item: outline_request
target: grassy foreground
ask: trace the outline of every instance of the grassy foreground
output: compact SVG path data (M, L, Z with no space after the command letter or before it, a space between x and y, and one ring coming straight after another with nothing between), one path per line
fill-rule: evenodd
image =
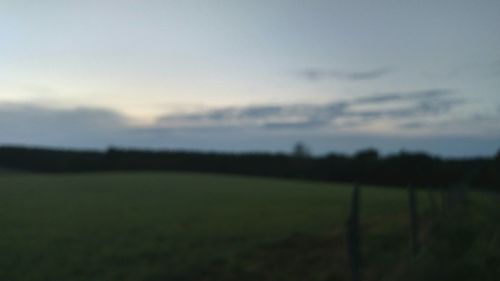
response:
M115 174L46 175L0 174L0 280L152 280L347 280L349 275L345 248L344 225L349 209L351 186L242 177L173 173L147 173ZM401 274L396 270L405 270L409 261L407 195L405 190L378 188L363 188L361 216L363 235L364 276L366 280L389 279ZM427 195L420 193L421 210L427 209Z

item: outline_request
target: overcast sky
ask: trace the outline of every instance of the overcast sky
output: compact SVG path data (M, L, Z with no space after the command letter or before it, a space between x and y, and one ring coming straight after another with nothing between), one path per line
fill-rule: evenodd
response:
M421 150L448 156L489 155L500 149L500 0L403 1L271 0L184 1L124 0L50 1L0 0L0 144L21 144L86 148L103 148L111 146L238 151L287 151L296 141L304 141L316 153L333 151L349 153L365 147L375 147L384 152L396 152L400 150Z

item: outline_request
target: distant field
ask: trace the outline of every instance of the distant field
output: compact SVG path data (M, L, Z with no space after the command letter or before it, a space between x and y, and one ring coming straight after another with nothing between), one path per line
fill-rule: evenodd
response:
M174 173L141 173L129 174L112 173L108 174L49 175L0 174L0 280L198 280L342 280L347 278L348 268L345 252L344 225L348 212L352 186L229 176ZM365 272L367 279L376 280L400 264L407 251L408 216L406 208L407 192L401 189L365 188L362 192L362 213L364 253L367 265ZM422 193L419 198L423 210L428 205L427 194Z

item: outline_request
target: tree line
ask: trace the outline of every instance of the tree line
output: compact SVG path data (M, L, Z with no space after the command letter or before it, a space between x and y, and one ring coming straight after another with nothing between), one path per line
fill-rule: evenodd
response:
M322 156L312 157L303 147L299 147L292 153L219 153L211 152L135 150L112 148L105 151L89 151L3 146L0 150L0 168L51 173L111 171L175 171L219 173L326 181L353 182L365 184L396 186L405 186L412 185L433 188L443 188L453 185L466 185L478 188L500 190L500 151L493 157L448 159L421 153L402 152L382 157L376 150L371 149L363 150L353 155L333 153Z

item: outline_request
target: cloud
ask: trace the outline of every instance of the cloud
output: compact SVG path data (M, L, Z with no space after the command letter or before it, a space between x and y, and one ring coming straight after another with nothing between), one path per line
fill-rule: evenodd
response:
M83 145L98 139L104 140L117 131L127 128L128 119L124 116L116 112L107 109L93 108L57 109L44 107L33 104L15 104L0 104L0 129L2 133L0 136L0 142L5 143L28 143L35 142L50 143L54 142L59 143L78 143Z
M161 117L158 120L159 123L163 123L179 121L211 121L234 120L255 119L268 117L272 116L276 116L284 113L284 108L280 106L270 105L264 105L262 106L250 106L241 108L233 107L214 109L205 112L199 113L177 114L173 115L169 115Z
M173 114L159 118L157 122L148 126L135 127L127 116L108 109L98 108L85 108L63 109L42 107L34 104L0 104L0 144L18 144L84 148L104 148L111 145L123 147L213 150L232 151L282 151L292 147L295 142L301 140L312 146L316 152L322 153L334 150L348 152L370 146L386 152L402 149L422 149L437 153L441 152L447 155L488 153L497 150L500 136L482 132L481 128L488 128L488 132L496 132L499 124L498 120L484 120L485 127L476 121L465 123L461 120L449 119L449 123L429 124L421 120L421 117L440 116L448 113L460 104L454 100L454 94L422 94L434 92L431 90L420 93L389 93L378 96L408 96L408 102L399 106L386 108L386 104L395 100L389 99L382 103L378 100L373 100L370 109L359 109L358 105L366 105L370 100L361 101L354 99L323 104L257 105L242 107L229 107L188 114ZM377 131L371 133L362 130L350 131L344 128L360 128L378 121L394 124L394 130L416 130L432 128L431 134L423 137L401 137ZM475 131L468 135L455 134L463 129L462 123L468 128L473 127ZM445 139L454 141L449 147L445 145ZM451 128L448 132L443 128Z
M363 71L345 71L329 69L319 68L308 68L310 69L301 70L299 74L301 77L310 81L316 81L328 79L344 80L351 81L355 81L374 80L382 77L390 73L392 71L388 68L380 68L371 70Z
M373 121L377 119L384 118L394 119L395 120L403 118L413 118L421 116L435 116L447 113L460 104L464 103L464 101L456 99L452 99L448 100L432 100L434 101L423 100L410 105L387 109L382 109L362 110L349 112L347 115L349 116L362 118L367 121L371 120Z
M157 125L167 127L194 127L243 126L260 127L270 129L313 129L328 126L340 119L361 119L365 123L383 118L404 118L417 117L421 115L434 115L445 114L465 101L454 98L454 93L448 89L430 89L421 91L384 93L366 97L323 104L262 105L255 105L244 107L230 107L211 109L203 112L171 114L158 118ZM361 105L371 105L371 109L356 109ZM403 103L388 108L384 106L395 102Z
M303 104L281 105L271 105L240 107L230 107L219 109L209 110L203 113L185 114L177 114L160 117L157 122L158 126L173 127L181 127L186 126L190 127L207 126L243 126L269 128L292 128L301 129L318 127L324 125L337 118L344 115L346 110L350 105L346 102L335 102L324 105Z
M240 126L257 127L276 130L283 129L291 130L306 129L314 129L325 127L339 126L336 121L345 124L367 125L380 119L392 119L396 120L414 118L422 116L434 116L446 114L466 101L455 98L452 90L442 89L431 89L423 91L392 93L387 93L361 98L322 104L267 105L243 107L228 107L190 114L176 114L159 117L157 125L167 127ZM385 106L395 102L404 102L390 107ZM358 107L362 105L371 105L370 109ZM357 120L362 122L352 122Z
M405 123L399 124L399 128L406 129L419 129L425 127L425 124L421 122L409 122Z
M70 124L76 128L80 129L84 127L106 127L119 125L122 126L128 121L126 117L114 111L101 108L81 107L70 109L57 109L40 106L33 104L21 104L9 103L9 104L0 104L0 116L9 118L0 118L1 122L12 122L12 119L36 121L36 124L31 125L43 125L41 126L51 125Z
M428 89L428 90L408 92L399 92L378 94L373 96L360 98L356 100L357 103L370 104L382 103L398 101L419 100L434 100L442 98L446 98L455 94L449 89Z
M263 127L267 128L268 129L281 129L279 130L286 129L307 129L316 128L321 126L324 125L324 122L321 122L310 120L306 121L296 122L269 122L264 124Z
M159 117L155 123L145 127L134 127L128 117L118 112L101 108L85 108L61 109L44 107L34 104L0 104L0 143L14 143L71 144L83 146L117 142L134 144L158 142L155 138L166 138L196 131L200 133L219 130L221 136L230 132L249 132L271 134L283 132L299 135L305 132L311 133L316 131L341 129L354 130L366 127L381 121L387 124L393 124L396 129L397 124L419 122L421 117L438 116L445 116L464 101L457 100L450 90L432 90L403 93L386 93L363 98L332 102L324 104L273 104L218 108L192 113L171 114ZM390 103L405 101L405 103L389 106ZM359 107L371 105L367 108Z

